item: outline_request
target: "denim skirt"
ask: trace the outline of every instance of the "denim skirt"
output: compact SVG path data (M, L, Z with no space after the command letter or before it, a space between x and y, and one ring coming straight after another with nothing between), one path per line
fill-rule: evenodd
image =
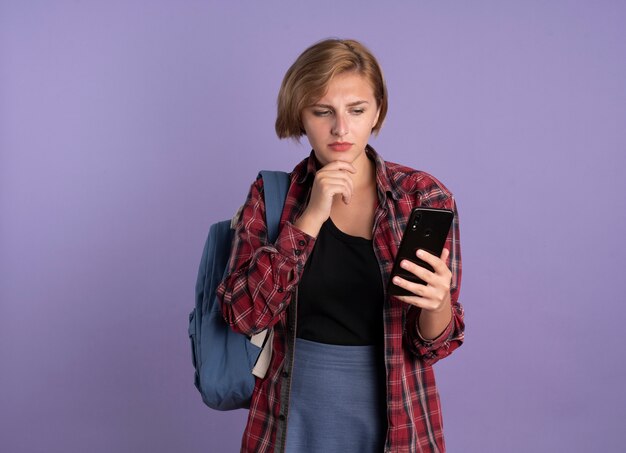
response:
M346 346L325 344L297 338L296 343L288 416L286 446L287 453L344 453L348 452L375 453L383 451L387 428L384 365L382 354L375 346Z

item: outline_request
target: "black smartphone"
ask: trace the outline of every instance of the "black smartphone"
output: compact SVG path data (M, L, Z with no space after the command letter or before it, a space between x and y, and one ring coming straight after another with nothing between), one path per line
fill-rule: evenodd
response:
M395 260L388 287L388 294L396 296L406 295L413 296L414 294L392 283L393 277L397 275L409 281L424 284L426 282L399 266L400 262L405 259L413 262L431 271L435 271L430 265L416 256L417 249L421 249L439 257L442 252L455 214L450 210L423 207L419 207L412 210L403 235Z

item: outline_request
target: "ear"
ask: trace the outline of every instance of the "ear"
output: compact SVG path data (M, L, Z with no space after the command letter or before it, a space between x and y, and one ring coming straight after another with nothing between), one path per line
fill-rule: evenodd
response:
M377 111L372 123L371 128L373 130L377 123L380 115L380 107L378 107Z

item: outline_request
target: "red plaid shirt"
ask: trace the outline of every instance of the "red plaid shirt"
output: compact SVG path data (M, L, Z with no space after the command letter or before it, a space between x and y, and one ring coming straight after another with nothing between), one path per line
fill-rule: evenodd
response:
M297 294L297 284L316 240L292 225L306 206L316 168L316 163L312 152L310 157L298 164L291 174L291 182L281 220L281 230L275 245L267 243L262 179L253 183L237 225L229 271L218 289L224 317L235 330L250 335L269 327L274 329L273 355L265 379L257 379L242 444L242 453L283 452L288 418L288 402L295 330L289 307ZM440 336L432 341L423 340L418 331L418 308L401 302L394 297L386 297L383 311L385 338L385 362L387 378L387 406L388 428L384 452L445 452L441 410L432 365L447 356L464 341L464 312L458 301L461 277L461 264L458 216L456 215L445 247L451 250L448 265L452 273L452 321ZM366 153L375 162L379 205L375 212L373 243L385 288L389 279L395 257L410 211L419 205L456 210L454 197L441 183L428 174L383 160L369 145Z

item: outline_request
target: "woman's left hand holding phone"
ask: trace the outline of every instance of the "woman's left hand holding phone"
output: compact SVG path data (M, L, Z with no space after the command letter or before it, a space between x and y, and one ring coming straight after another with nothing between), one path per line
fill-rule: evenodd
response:
M432 266L434 273L407 260L403 260L402 267L427 283L427 285L410 282L397 276L393 278L393 283L415 294L415 296L396 296L400 300L420 308L419 329L421 336L428 340L438 337L449 324L452 317L451 306L451 280L452 274L446 264L449 254L449 250L444 248L441 257L437 257L423 250L418 251L418 257Z

